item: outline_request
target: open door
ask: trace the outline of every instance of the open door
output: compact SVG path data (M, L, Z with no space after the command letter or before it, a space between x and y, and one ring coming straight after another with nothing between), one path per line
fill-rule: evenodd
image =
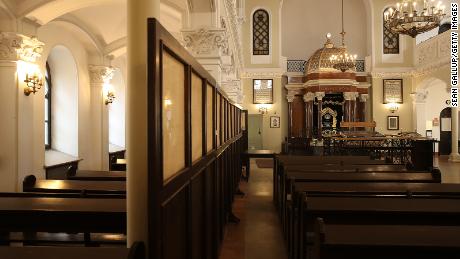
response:
M440 133L439 154L442 155L449 155L451 152L451 140L452 142L451 135L451 108L449 107L443 109L440 114Z
M248 117L248 139L249 145L248 149L263 149L262 141L263 123L263 115L259 114L249 114Z

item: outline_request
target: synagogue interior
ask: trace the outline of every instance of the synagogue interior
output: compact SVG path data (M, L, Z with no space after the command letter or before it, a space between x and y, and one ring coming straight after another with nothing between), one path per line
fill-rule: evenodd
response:
M458 258L460 253L460 171L458 89L458 3L445 0L65 0L0 0L0 259L255 259L429 259Z

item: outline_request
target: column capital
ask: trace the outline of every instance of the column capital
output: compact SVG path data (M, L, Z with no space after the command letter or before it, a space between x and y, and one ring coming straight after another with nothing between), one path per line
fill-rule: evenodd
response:
M418 91L410 94L410 95L412 99L413 103L426 103L426 101L428 93L427 91Z
M43 50L44 43L39 41L36 37L31 37L13 32L0 32L0 61L16 61L20 60L28 62L35 63L37 59L41 57Z
M362 102L367 102L368 98L369 98L369 94L360 94L359 96L359 100Z
M359 93L357 92L343 92L343 96L346 101L351 101L353 100L354 102L359 95Z
M315 96L315 94L311 92L306 92L308 93L304 94L303 98L304 102L309 102L314 100Z
M286 97L287 101L290 103L292 103L295 98L295 95L290 95L289 93Z
M325 96L325 92L315 92L315 97L316 97L318 101L322 101L322 100Z
M108 83L113 78L115 69L114 68L110 66L94 65L90 65L89 68L90 80L91 84L101 84Z
M185 47L191 52L193 56L197 57L202 56L227 56L230 54L227 33L225 28L209 27L202 27L197 29L187 30L182 30L182 35L184 42Z

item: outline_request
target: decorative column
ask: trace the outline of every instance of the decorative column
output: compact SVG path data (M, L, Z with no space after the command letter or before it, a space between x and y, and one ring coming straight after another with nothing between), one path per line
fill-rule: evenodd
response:
M37 62L41 56L44 44L33 37L29 37L15 32L0 32L0 122L0 142L3 148L0 149L0 192L13 192L22 191L22 182L25 176L32 173L39 179L44 179L44 126L43 122L44 110L44 86L34 94L28 96L24 94L25 85L24 80L27 73L38 73L43 75Z
M358 102L357 98L359 97L359 93L358 92L354 92L354 98L353 96L351 103L352 101L352 121L355 122L359 121L358 108Z
M109 171L109 104L105 105L104 86L105 84L109 84L114 74L114 70L112 67L104 66L90 65L89 70L91 89L91 99L92 143L92 150L93 156L91 157L94 170L98 170Z
M315 96L315 94L311 92L307 92L303 97L305 103L305 107L306 113L305 112L306 120L306 136L307 138L311 138L313 135L313 104Z
M128 248L134 241L144 241L147 246L147 253L149 253L148 239L149 235L149 227L148 218L153 216L149 214L148 186L149 180L148 170L147 141L147 97L148 93L147 88L147 18L160 18L160 0L137 0L135 1L127 1L127 68L128 74L127 93L126 128L127 144L126 148L127 160L127 228ZM154 258L159 255L148 254L148 258ZM156 233L151 233L150 237L155 237Z
M353 120L353 110L354 112L353 101L355 100L356 96L355 92L345 92L343 93L344 99L344 121L348 122L352 122Z
M318 123L317 129L318 127L318 131L317 135L319 140L323 139L322 138L322 117L321 113L322 109L322 99L324 98L325 94L325 92L316 92L315 95L316 98L318 103Z
M288 92L286 98L288 102L288 138L290 139L292 136L292 103L295 98L295 94L291 92Z
M219 86L222 80L222 71L224 66L232 65L232 59L230 53L228 41L227 31L225 28L209 27L203 27L198 29L188 30L183 30L182 34L185 46L189 51L198 61L216 80Z
M368 109L367 105L367 101L369 97L369 94L360 94L359 96L360 106L361 110L359 114L359 121L365 122L366 120L367 109Z
M451 130L452 137L452 150L450 155L449 156L449 161L454 162L460 162L460 155L458 151L458 139L459 141L458 134L459 132L458 127L459 129L458 122L459 124L458 117L458 107L451 107L452 121L451 119L452 127L452 132Z

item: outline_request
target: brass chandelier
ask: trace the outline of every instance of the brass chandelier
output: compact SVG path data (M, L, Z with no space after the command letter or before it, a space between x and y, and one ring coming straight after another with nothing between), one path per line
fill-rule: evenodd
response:
M356 61L357 55L353 55L348 53L345 43L345 35L346 33L344 29L344 7L343 0L342 1L342 32L340 33L342 37L342 47L341 45L342 50L340 55L333 55L330 57L330 61L334 69L339 70L343 72L345 72L348 70L355 70L356 66Z
M409 35L414 38L419 34L433 29L439 26L445 15L444 10L445 7L440 0L437 4L434 0L404 0L404 1L397 3L395 8L390 8L384 14L384 21L386 26L393 32L399 34L404 34Z

